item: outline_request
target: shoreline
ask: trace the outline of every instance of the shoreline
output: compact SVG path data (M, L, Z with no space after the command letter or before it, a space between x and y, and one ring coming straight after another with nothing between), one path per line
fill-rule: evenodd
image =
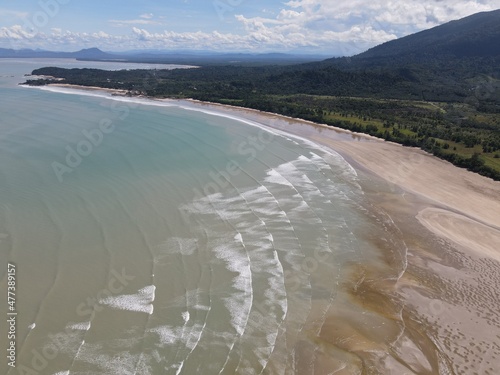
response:
M337 152L362 175L361 183L372 203L387 212L408 241L408 269L395 284L387 287L360 282L353 294L354 299L375 308L390 294L391 303L401 304L404 327L398 347L388 348L393 356L406 365L403 369L396 363L385 364L398 373L403 373L410 367L414 374L441 374L437 368L450 371L445 373L458 374L468 370L469 363L488 361L495 364L494 358L499 354L492 344L488 347L479 342L494 343L500 333L500 317L497 312L484 317L481 310L498 311L500 279L500 249L494 246L500 242L500 183L453 165L418 148L409 148L368 135L259 110L189 99L160 99L141 96L129 97L120 90L106 89L60 84L50 86L86 91L97 91L117 96L105 96L111 99L123 98L168 103L186 109L197 110L204 109L224 115L255 122L268 128L285 132L308 140ZM371 186L371 178L377 179L389 189L391 193L381 193ZM476 294L484 287L494 290L483 298ZM436 356L430 346L439 348L440 352L451 364ZM478 343L474 348L468 347L471 342ZM332 323L331 332L338 328ZM329 337L322 337L327 343Z
M436 204L446 206L451 210L461 212L466 217L500 231L500 182L456 166L425 151L415 147L408 147L363 133L358 133L348 130L297 118L293 118L275 113L261 111L254 109L190 99L164 99L173 102L186 102L232 112L249 113L263 118L262 124L270 128L285 131L305 138L330 148L354 162L357 166L409 192L423 196ZM316 135L310 138L306 135L266 123L267 120L276 118L328 130L350 136L353 140L322 138ZM475 202L464 205L463 196L455 197L459 190L468 190ZM393 158L383 157L384 164L370 158L374 156L381 156L385 153L401 157L401 162ZM456 183L460 186L454 186L453 194L445 192L443 186L438 182ZM430 162L433 169L423 174L424 164ZM433 181L431 184L417 183L412 183L411 179ZM438 176L439 169L446 172L446 178ZM369 148L374 148L373 152L367 152ZM480 207L476 207L480 200Z
M43 86L38 86L40 88L47 87L55 87L71 89L85 91L93 91L110 93L114 95L121 96L126 96L127 90L111 89L98 87L96 86L84 86L68 84L58 83L53 83ZM26 85L21 85L24 86L28 86ZM33 87L37 87L37 86L33 86Z

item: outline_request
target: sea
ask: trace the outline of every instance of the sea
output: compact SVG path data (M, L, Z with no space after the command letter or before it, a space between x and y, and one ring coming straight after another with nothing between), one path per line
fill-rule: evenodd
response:
M398 315L385 316L357 303L350 294L369 267L386 265L388 256L394 261L385 270L387 280L396 280L404 269L405 246L389 217L370 206L356 170L336 151L258 122L192 103L117 96L104 92L77 90L59 87L37 88L19 86L33 69L44 66L93 67L109 70L141 68L138 64L81 62L72 60L0 59L0 298L2 350L15 341L15 368L3 352L0 373L64 375L91 374L362 374L363 368L360 352L377 352L381 346L365 347L359 337L390 344L405 328L395 323L392 329L378 329ZM8 298L8 264L15 268L15 340L7 339ZM153 66L158 69L175 67Z

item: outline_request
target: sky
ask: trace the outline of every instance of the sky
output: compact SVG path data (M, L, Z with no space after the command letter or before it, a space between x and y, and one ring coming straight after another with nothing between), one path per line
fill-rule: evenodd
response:
M222 52L279 52L308 53L338 56L348 56L356 54L381 43L479 12L500 9L500 0L397 0L292 0L286 1L264 0L47 0L0 0L0 48L36 48L61 51L72 51L94 47L107 51L152 50L206 50Z

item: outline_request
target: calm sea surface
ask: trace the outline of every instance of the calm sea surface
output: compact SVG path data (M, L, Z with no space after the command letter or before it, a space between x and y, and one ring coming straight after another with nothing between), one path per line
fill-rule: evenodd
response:
M376 225L364 205L365 198L354 169L336 153L297 138L231 118L157 102L150 105L145 100L118 98L92 92L69 95L62 89L44 90L17 86L32 69L47 65L117 69L121 65L74 62L63 60L0 60L0 258L1 314L7 311L5 292L7 284L7 262L15 263L17 271L17 369L2 365L1 373L18 374L22 365L37 374L311 374L320 355L331 359L330 370L355 368L356 356L320 342L330 318L340 310L362 314L340 290L349 277L351 265L379 262L380 255L367 238L373 236L392 241L388 230ZM360 324L369 324L375 318L365 311ZM2 317L1 333L7 324ZM4 349L7 337L0 337Z

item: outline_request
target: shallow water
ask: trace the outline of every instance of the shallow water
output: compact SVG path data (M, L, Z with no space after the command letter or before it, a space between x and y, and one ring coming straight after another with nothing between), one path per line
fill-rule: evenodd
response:
M351 282L353 266L386 264L373 237L394 249L394 270L387 269L387 279L397 278L403 268L405 248L390 220L370 212L355 171L339 154L288 134L206 111L194 111L167 103L121 98L88 92L68 96L64 89L42 90L15 86L35 67L31 61L0 61L0 264L15 262L18 270L18 364L42 374L259 374L313 373L316 363L329 363L329 370L342 369L356 371L356 358L339 348L325 348L324 334L334 340L331 320L341 311L366 329L386 319L366 312L351 301L341 288ZM399 334L397 328L373 334L389 342ZM6 284L6 267L0 271L3 288Z

